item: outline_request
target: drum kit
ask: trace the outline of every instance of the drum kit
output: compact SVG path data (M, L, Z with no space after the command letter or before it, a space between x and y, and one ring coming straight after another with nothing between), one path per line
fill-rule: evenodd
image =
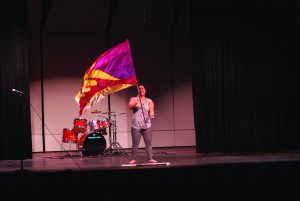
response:
M98 119L94 119L90 121L82 117L75 118L73 122L73 128L63 128L63 132L62 141L64 143L77 143L77 149L81 152L81 156L98 156L106 154L126 153L116 140L116 116L115 112L103 112L95 110L96 111L90 112L104 118L100 120ZM107 147L106 139L103 137L109 133L109 138L110 146L108 149ZM108 118L103 116L99 115L99 113L108 115ZM113 133L113 138L111 138L111 133ZM112 116L115 119L111 119ZM120 114L125 114L124 112ZM107 132L108 128L109 132Z

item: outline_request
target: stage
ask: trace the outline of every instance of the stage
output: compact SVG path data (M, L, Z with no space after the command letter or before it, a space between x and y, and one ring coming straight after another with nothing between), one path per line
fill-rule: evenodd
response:
M140 149L136 165L127 164L131 159L131 149L125 149L120 152L113 152L97 156L81 156L79 152L65 152L33 153L33 158L20 161L0 161L0 179L3 185L2 192L10 198L17 198L21 195L28 199L71 199L82 200L91 199L120 200L135 199L157 200L207 198L202 200L286 200L299 200L300 184L300 152L247 153L241 154L226 154L222 153L206 154L196 153L196 147L170 147L166 148L153 148L153 158L159 162L155 164L148 164L144 149Z

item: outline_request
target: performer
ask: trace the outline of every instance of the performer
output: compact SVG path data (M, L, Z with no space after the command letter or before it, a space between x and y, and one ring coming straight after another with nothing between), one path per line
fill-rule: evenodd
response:
M128 163L133 164L135 164L138 153L138 148L140 141L142 135L145 143L147 158L148 156L148 163L156 163L157 161L153 159L152 154L152 134L151 119L154 119L154 104L151 98L146 97L146 90L144 86L139 84L138 89L138 95L135 97L131 97L128 104L129 108L133 110L132 123L131 127L132 143L132 160Z

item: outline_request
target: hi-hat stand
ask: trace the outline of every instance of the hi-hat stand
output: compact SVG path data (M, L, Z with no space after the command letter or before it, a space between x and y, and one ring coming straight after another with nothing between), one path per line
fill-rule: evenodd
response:
M117 134L116 129L117 131L117 127L116 122L117 124L116 118L116 114L109 114L109 117L113 116L114 118L114 120L111 120L111 118L109 118L109 140L110 146L104 151L103 155L114 154L123 154L127 155L126 151L122 148L122 147L117 141ZM112 132L112 137L111 135ZM123 114L122 112L121 114Z

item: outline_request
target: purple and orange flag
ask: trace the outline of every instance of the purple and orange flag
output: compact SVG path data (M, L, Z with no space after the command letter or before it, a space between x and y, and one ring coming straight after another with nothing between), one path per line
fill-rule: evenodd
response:
M88 69L85 73L81 87L80 91L78 93L75 97L75 100L78 104L80 108L79 113L81 117L82 113L91 108L94 104L98 102L107 95L127 88L133 86L137 85L137 81L135 73L128 38L126 41L115 46L110 49L99 56L96 60Z

